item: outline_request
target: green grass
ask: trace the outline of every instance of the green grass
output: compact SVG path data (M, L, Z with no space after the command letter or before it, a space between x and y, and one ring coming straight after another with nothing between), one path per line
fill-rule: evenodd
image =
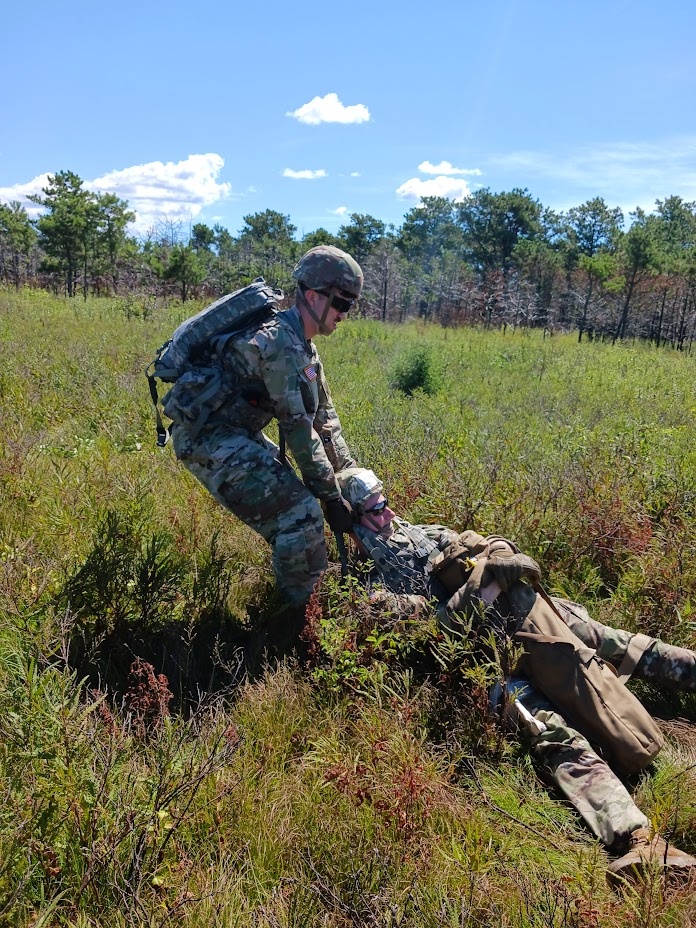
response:
M19 925L508 926L687 926L696 916L693 899L658 886L619 900L604 885L606 857L569 809L541 786L523 750L504 739L484 714L483 679L461 677L457 653L444 657L437 674L419 657L432 641L432 629L403 625L386 634L359 596L351 600L329 578L321 606L321 633L329 655L314 671L283 663L248 684L240 682L239 643L257 642L258 622L275 608L268 551L247 528L227 515L155 439L154 420L143 369L180 320L197 308L102 300L66 302L38 292L0 293L0 680L3 708L0 724L0 924ZM696 647L696 453L694 360L638 345L577 344L573 337L383 325L352 319L319 345L347 438L358 458L384 478L392 507L409 519L508 535L542 563L548 589L580 598L598 619ZM686 849L696 853L694 754L677 736L637 789L641 808ZM429 357L438 376L409 394L392 386L399 363ZM169 691L154 679L128 677L136 655L166 674ZM681 697L664 707L694 720L694 698Z

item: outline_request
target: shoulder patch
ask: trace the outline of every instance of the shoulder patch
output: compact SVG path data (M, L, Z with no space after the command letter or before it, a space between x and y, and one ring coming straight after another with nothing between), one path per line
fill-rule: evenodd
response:
M314 364L310 364L303 369L303 371L308 380L313 381L317 378L317 373L316 368Z

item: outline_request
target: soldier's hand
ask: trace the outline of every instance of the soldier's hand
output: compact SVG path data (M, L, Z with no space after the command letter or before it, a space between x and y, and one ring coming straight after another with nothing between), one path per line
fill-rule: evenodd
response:
M511 544L501 539L491 543L486 565L487 570L503 591L508 591L513 584L519 580L526 579L534 585L539 583L541 576L541 571L537 562L527 555L512 549Z
M346 534L351 532L353 528L353 512L349 503L342 496L336 499L324 501L326 519L332 531L339 534Z

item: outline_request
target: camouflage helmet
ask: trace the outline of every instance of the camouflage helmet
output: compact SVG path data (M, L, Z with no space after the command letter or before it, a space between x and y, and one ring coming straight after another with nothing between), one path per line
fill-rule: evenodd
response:
M336 475L343 497L354 507L359 509L369 497L382 492L383 484L372 470L358 467L351 467L343 470Z
M359 297L363 283L363 273L358 263L348 254L337 247L326 245L319 245L309 250L299 261L293 271L293 277L299 283L312 290L323 290L333 287L349 294L355 298Z

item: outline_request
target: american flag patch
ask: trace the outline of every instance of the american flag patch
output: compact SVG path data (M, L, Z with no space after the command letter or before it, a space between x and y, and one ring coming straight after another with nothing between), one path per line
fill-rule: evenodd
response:
M304 372L308 380L313 381L317 378L317 373L314 365L311 364L304 368Z

